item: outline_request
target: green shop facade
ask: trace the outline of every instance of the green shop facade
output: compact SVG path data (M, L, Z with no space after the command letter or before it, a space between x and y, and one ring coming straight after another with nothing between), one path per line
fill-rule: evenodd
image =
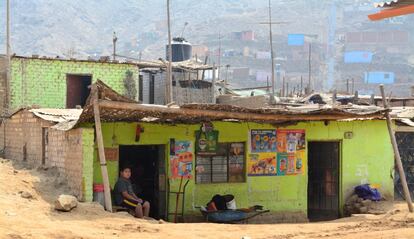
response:
M255 205L261 205L271 211L256 219L261 222L297 222L312 219L333 219L342 216L344 203L346 199L357 185L369 183L378 185L381 193L387 199L392 200L394 188L390 172L394 166L392 150L386 124L381 111L362 114L346 113L342 110L331 110L302 113L259 113L240 108L225 109L212 105L192 105L179 108L143 105L132 103L99 100L102 124L102 131L109 181L112 189L118 178L120 168L127 166L132 168L132 180L138 195L152 202L152 217L172 220L175 211L184 214L180 221L201 221L199 207L204 205L216 194L234 194L238 208L244 208ZM82 144L92 148L83 150L83 186L86 201L92 201L93 185L98 185L103 183L93 122L92 105L88 105L84 110L76 127L82 129ZM246 120L243 115L273 118L267 122L255 120ZM185 193L180 195L178 204L176 193L185 189ZM230 121L223 118L228 114L232 117ZM111 108L111 103L117 106Z

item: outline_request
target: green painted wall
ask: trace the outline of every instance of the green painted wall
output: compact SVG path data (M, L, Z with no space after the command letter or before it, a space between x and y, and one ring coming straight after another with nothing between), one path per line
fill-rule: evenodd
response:
M341 209L345 197L351 193L354 186L363 183L375 183L381 186L381 192L387 197L392 198L393 192L393 182L390 176L390 171L393 166L393 155L385 121L354 121L344 122L331 122L327 125L322 122L315 122L301 123L285 128L292 129L305 129L307 141L341 141ZM218 193L223 194L230 193L236 195L237 207L246 207L257 204L263 205L272 211L281 212L301 212L306 214L307 208L307 168L305 167L303 175L290 176L248 177L246 182L240 183L196 184L194 180L189 183L186 194L186 201L185 208L186 214L199 214L195 206L205 205L213 195ZM171 137L177 140L194 140L194 131L199 129L199 125L169 125L141 123L145 130L140 139L139 145L163 144L167 145ZM120 145L134 145L136 123L103 123L104 147L116 147ZM247 142L249 129L271 129L275 126L264 124L248 123L214 122L214 128L220 131L219 142ZM111 187L115 183L118 176L118 167L117 162L108 162L108 169L110 177ZM95 152L94 167L94 182L102 182L98 159ZM353 131L353 139L344 139L344 132ZM171 190L178 190L178 179L171 183ZM172 197L169 201L170 208L174 208L176 198Z
M89 202L92 201L93 197L93 192L90 190L85 190L93 187L94 164L94 130L90 128L84 128L82 131L82 144L83 166L83 177L82 181L84 192L84 200Z
M11 78L12 76L11 87L11 107L14 109L22 106L35 104L45 108L66 108L66 74L92 74L92 83L99 79L106 83L113 89L122 95L126 92L123 84L123 80L127 71L133 72L133 76L138 85L138 70L137 66L130 64L124 64L80 61L56 60L29 58L22 58L14 57L12 61Z

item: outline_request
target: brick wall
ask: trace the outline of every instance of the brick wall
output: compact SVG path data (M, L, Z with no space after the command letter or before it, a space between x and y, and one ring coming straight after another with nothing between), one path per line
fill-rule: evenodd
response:
M0 116L1 116L5 113L4 111L5 106L6 108L5 102L6 104L6 79L7 73L6 60L4 57L0 56Z
M52 125L52 123L43 120L35 116L27 110L21 110L10 118L4 122L6 139L5 142L5 158L24 161L33 166L38 166L42 164L42 127L48 127Z
M68 186L72 189L72 194L84 201L83 173L83 162L82 129L75 129L68 131L64 131L52 129L48 129L48 134L47 157L46 165L51 166L56 166L61 176L66 178Z
M138 85L139 70L137 66L132 64L85 61L77 61L53 59L30 58L14 57L12 61L11 78L11 100L12 108L15 109L21 106L33 105L37 105L44 108L66 108L66 74L88 74L92 75L92 83L99 79L103 81L120 94L126 93L123 82L127 71L133 72L133 77Z
M27 110L21 110L6 121L4 125L6 130L5 155L6 158L19 161L24 161L29 165L33 167L37 167L42 165L43 153L43 141L42 134L43 128L47 130L47 139L45 142L45 153L44 161L46 167L56 167L60 173L60 177L63 177L71 189L73 195L77 196L79 200L85 200L84 193L85 189L83 177L83 171L84 167L83 162L84 150L88 145L93 144L93 130L92 131L92 139L88 138L92 142L88 142L85 147L82 142L83 136L82 129L75 129L68 131L57 130L50 128L54 123L40 119Z

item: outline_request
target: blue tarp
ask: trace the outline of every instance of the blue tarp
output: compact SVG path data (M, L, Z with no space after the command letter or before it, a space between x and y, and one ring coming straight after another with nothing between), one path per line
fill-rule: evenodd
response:
M372 84L393 84L395 80L395 74L392 72L365 72L365 83Z
M345 52L344 57L344 62L347 63L370 63L372 62L373 54L372 52L364 51L348 51L350 52Z
M300 46L304 45L304 34L288 34L288 45L295 46Z

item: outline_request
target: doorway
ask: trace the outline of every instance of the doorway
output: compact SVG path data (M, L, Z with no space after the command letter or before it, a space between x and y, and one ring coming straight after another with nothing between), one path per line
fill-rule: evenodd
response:
M132 172L131 181L134 190L137 196L145 200L149 201L151 205L150 216L156 219L166 219L166 184L165 153L165 146L163 145L135 146L125 145L119 145L119 167L120 169L126 166L130 167Z
M310 221L314 221L333 220L339 218L339 156L340 142L308 142L308 211L308 217Z
M66 103L66 108L76 108L78 105L82 107L85 105L87 97L88 97L90 93L90 89L88 88L91 84L92 80L92 76L90 75L83 75L67 74L66 77L67 86Z

